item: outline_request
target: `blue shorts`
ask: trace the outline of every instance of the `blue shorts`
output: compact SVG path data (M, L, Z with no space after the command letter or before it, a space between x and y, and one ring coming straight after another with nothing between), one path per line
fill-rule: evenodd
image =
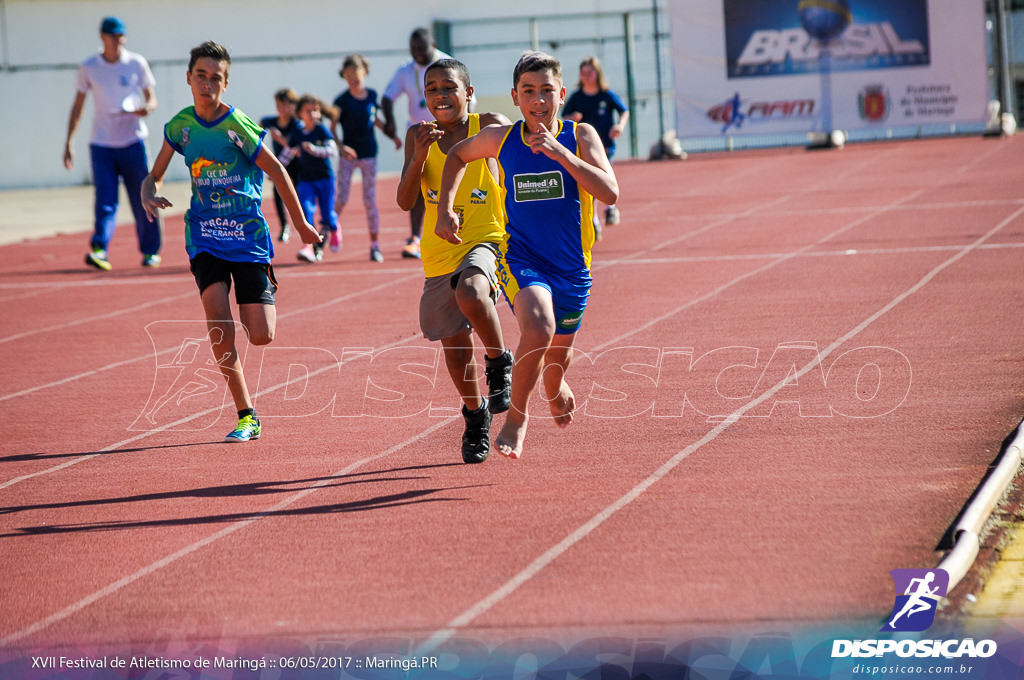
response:
M581 325L592 285L592 279L587 268L570 274L546 272L534 264L519 261L506 255L499 258L497 267L498 279L511 308L515 311L515 298L519 291L529 286L538 286L547 290L552 296L556 326L556 334L567 335L575 333Z

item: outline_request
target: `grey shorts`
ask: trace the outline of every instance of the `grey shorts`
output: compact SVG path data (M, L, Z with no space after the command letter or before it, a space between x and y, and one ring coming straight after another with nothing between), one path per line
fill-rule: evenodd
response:
M497 248L495 244L484 243L474 247L464 258L454 273L441 276L426 278L419 308L420 327L425 338L431 341L438 341L455 336L471 328L470 324L459 308L456 299L455 288L463 272L470 268L474 268L482 272L487 279L490 287L492 299L497 300L498 288L496 274Z

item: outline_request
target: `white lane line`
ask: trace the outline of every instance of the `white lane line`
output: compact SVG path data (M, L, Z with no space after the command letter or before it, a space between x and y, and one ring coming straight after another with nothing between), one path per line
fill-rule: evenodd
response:
M944 211L962 209L974 209L987 207L1018 206L1024 203L1024 198L1009 198L1005 199L975 200L952 202L935 202L901 206L895 210L908 212ZM862 205L826 208L771 210L760 213L765 217L783 217L804 218L820 216L838 216L874 211L885 206L877 205ZM695 221L707 219L734 219L743 213L703 213L695 215L686 213L678 213L663 217L652 215L647 217L648 209L641 213L641 219L664 221ZM666 206L664 201L658 205L672 210L678 207L678 202L674 202L671 206ZM811 192L803 189L799 194L804 195ZM638 214L632 211L631 215Z
M158 306L193 296L195 293L191 293L166 297L131 307L113 311L106 314L90 316L60 324L31 330L0 338L0 344L6 343L34 335L62 330L84 324L104 320Z
M8 646L70 617L101 600L177 561L238 531L245 528L266 517L271 516L309 496L338 478L350 474L361 466L387 457L430 435L455 420L457 417L446 418L406 440L379 453L354 462L330 475L324 479L284 499L266 510L252 513L252 516L239 520L152 563L82 598L61 610L5 637L0 639L0 648Z
M154 359L165 354L177 352L179 348L172 348L153 354L147 354L127 359L61 379L0 396L0 402L34 393L41 390L60 386L110 370L116 369L135 362L148 359ZM279 315L278 320L302 313L315 312L359 296L385 289L389 289L395 284L406 279L389 279L386 283L347 294L313 306L287 312ZM405 278L414 278L412 275ZM414 277L419 278L418 274Z
M707 300L738 283L770 269L781 263L802 256L815 247L827 242L878 215L894 210L927 191L938 188L934 186L920 188L901 198L878 208L812 243L784 255L746 274L740 276L720 286L709 293L689 301L662 315L619 336L594 347L592 351L597 351L613 345L641 331L651 327L694 305ZM965 173L978 164L984 162L1001 147L993 146L990 150L977 156L969 163L961 167L946 177L946 182L951 177ZM806 188L801 194L816 191L824 182L834 183L868 165L869 161L851 167L841 175L824 178L816 185ZM971 250L986 239L982 239L970 245ZM871 159L870 163L875 164L879 162L880 158ZM1009 219L1020 213L1019 208Z
M220 412L224 406L218 406L207 409L185 417L173 422L146 431L105 447L96 452L83 455L47 469L41 470L16 477L0 483L0 490L8 488L18 483L56 472L113 451L151 436L171 429L205 416ZM295 378L270 387L253 394L254 400L261 396L280 390L297 383L305 383L308 379L337 368L338 364L329 364L318 369L312 370L307 374L304 372ZM383 350L403 345L410 339L404 338L384 345L378 349ZM344 356L338 363L345 363Z
M790 254L777 252L725 255L689 256L635 259L627 259L623 258L605 261L610 265L646 265L669 264L706 263L774 259L794 256ZM944 246L926 246L895 248L880 248L845 250L827 250L796 253L795 257L807 258L863 256L873 256L919 254L926 254L957 251L964 247L963 245L948 245ZM977 250L985 251L1024 248L1024 242L1006 242L1008 243L985 244Z
M46 389L60 386L118 368L146 359L156 358L166 354L171 354L177 352L179 348L172 348L158 353L139 356L108 364L99 368L90 370L54 381L0 396L0 402L28 395Z
M774 396L794 378L798 380L821 363L825 359L909 297L919 291L943 271L963 258L1024 213L1023 206L976 241L964 247L953 256L932 269L920 280L821 351L815 359L804 366L792 376L788 376L759 396L734 411L699 440L678 452L650 475L614 502L603 509L561 541L546 551L490 594L473 605L449 622L446 627L437 631L413 653L414 657L434 650L511 594L619 511L630 504L656 483L667 475L689 456L718 437L721 433L740 420L744 414Z
M194 285L194 277L186 272L179 274L163 274L157 277L124 277L102 278L75 282L71 284L60 281L28 282L0 282L0 290L36 289L41 286L55 288L76 287L74 288L131 286L171 284L180 285L186 282ZM301 278L331 278L362 277L388 275L407 275L411 267L400 267L384 268L378 267L358 269L341 268L337 269L329 268L311 267L300 265L295 267L275 265L275 272L285 281Z
M810 250L888 211L889 205L863 216L813 242L769 262L751 271L734 278L705 294L690 300L632 329L593 348L596 351L612 346L637 333L650 328L697 304L709 300L735 285L761 274L783 263L796 258ZM913 199L923 193L926 189L919 189L893 202L894 206Z

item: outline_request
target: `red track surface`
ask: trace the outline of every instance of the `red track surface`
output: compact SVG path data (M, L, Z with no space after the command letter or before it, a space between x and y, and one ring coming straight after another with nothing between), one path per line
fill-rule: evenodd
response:
M386 263L368 262L361 205L344 214L345 249L316 266L299 266L293 243L279 248L279 335L268 349L248 347L245 371L265 425L262 439L244 446L219 443L236 418L223 389L167 404L141 419L174 384L176 358L202 374L209 351L176 356L186 338L202 336L201 311L184 252L180 218L168 220L164 267L155 272L139 268L130 229L121 229L110 254L117 269L106 275L83 268L84 237L61 237L0 248L1 354L0 583L4 583L0 646L119 645L188 638L280 639L316 635L544 635L573 630L638 634L708 625L769 627L823 620L880 620L892 606L891 568L934 566L937 544L1023 411L1024 140L952 139L852 146L837 152L778 151L693 157L685 163L619 163L623 219L595 249L595 285L569 377L583 410L566 432L553 426L538 396L523 458L465 467L460 460L461 419L451 419L457 402L436 349L418 334L419 263L396 257L407 219L390 203L394 181L381 187ZM503 303L501 314L510 347L518 341L514 320ZM374 351L373 362L351 353L356 347ZM793 386L776 384L809 366Z

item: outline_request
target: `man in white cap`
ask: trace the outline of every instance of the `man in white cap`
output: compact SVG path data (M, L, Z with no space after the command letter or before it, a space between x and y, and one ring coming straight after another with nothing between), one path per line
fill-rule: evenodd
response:
M86 264L108 272L112 268L106 250L114 233L120 179L124 180L136 222L136 229L143 266L154 267L160 264L162 229L159 220L150 220L141 204L141 185L149 171L145 140L149 133L142 119L156 108L155 81L146 58L124 49L124 24L118 17L106 17L100 25L102 50L85 60L78 70L76 95L70 112L63 164L70 170L74 165L74 138L87 94L92 90L95 107L90 144L90 154L95 192L95 223Z

